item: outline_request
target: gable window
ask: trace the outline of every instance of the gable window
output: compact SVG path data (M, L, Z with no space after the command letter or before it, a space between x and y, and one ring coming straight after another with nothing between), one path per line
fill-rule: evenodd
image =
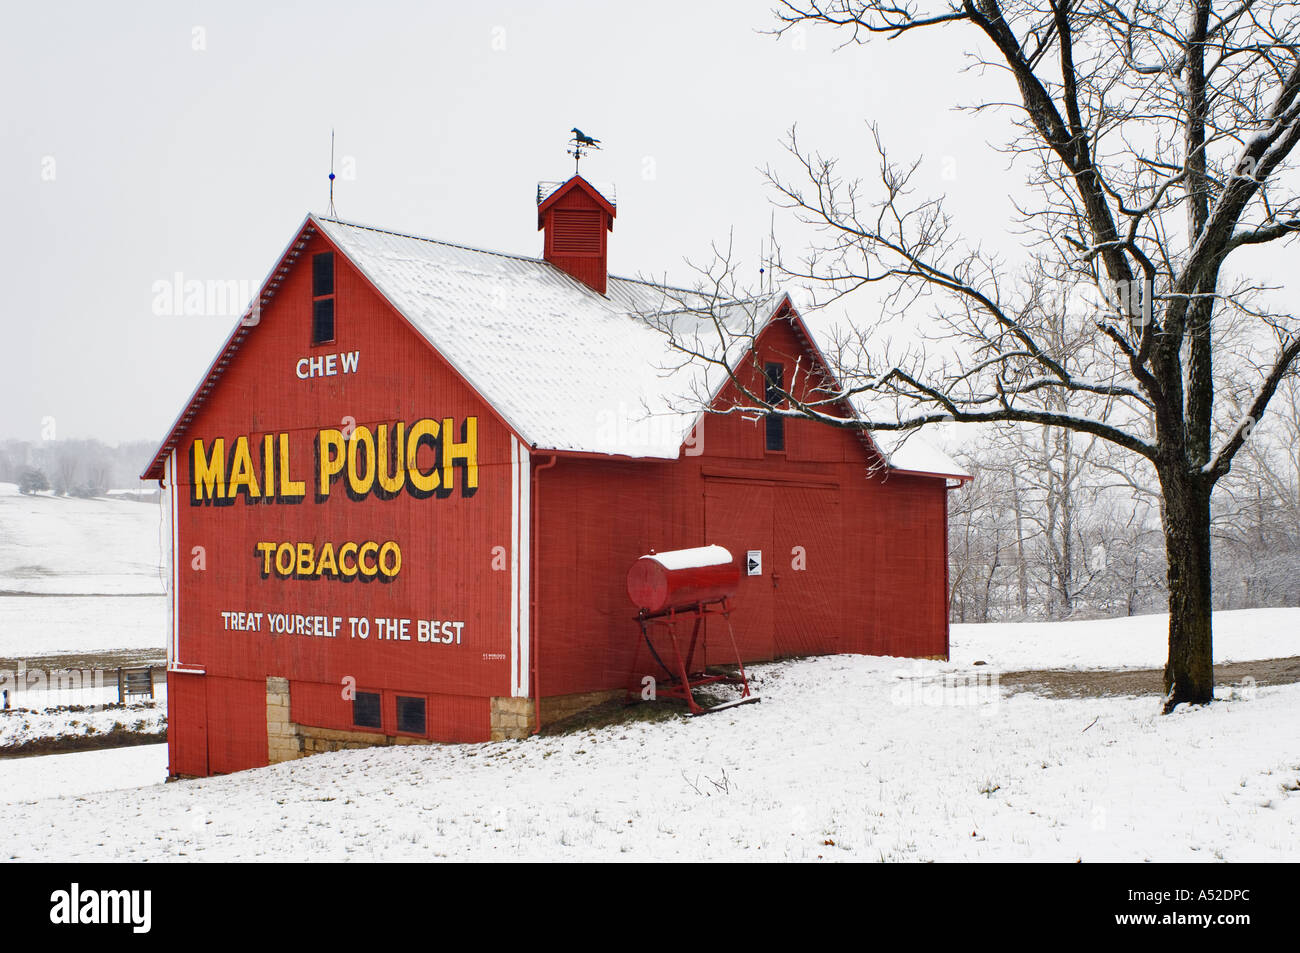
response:
M764 364L765 386L764 400L767 404L775 406L779 404L784 383L784 372L782 363L770 362ZM765 447L767 451L785 451L785 417L769 413L764 419L765 431Z
M312 344L317 345L334 342L335 336L334 260L332 251L312 255Z
M334 294L333 254L329 252L313 255L312 269L313 285L313 298Z
M312 345L331 343L334 339L334 301L332 297L313 301L312 329Z
M353 702L353 722L355 726L376 729L380 729L382 725L380 698L380 694L376 692L357 692Z
M426 700L421 697L415 697L397 696L397 730L400 732L423 735L426 731Z

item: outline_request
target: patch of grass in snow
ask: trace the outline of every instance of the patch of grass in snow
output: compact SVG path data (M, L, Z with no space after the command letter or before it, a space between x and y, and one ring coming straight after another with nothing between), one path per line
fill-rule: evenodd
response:
M658 723L689 718L686 702L674 699L665 699L628 704L621 700L615 699L577 713L567 718L543 726L539 734L545 736L563 736L606 727L636 723Z

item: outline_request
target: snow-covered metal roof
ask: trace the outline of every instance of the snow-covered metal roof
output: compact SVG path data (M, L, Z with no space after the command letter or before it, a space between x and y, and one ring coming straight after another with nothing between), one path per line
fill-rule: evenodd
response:
M878 447L884 452L891 468L905 472L940 475L963 481L971 479L971 474L942 451L914 434L903 436L876 431L874 435Z
M722 345L713 318L728 326L726 364L736 368L755 338L791 296L785 289L752 301L703 308L688 291L610 275L604 296L544 260L493 252L310 215L255 299L265 307L311 232L317 231L332 242L504 421L533 449L675 460L702 412L727 381L724 367L688 359L670 343L666 328L695 351L717 354ZM166 456L176 445L253 325L241 321L165 438L143 477L159 479ZM963 473L945 456L921 457L889 459L895 470L959 477ZM796 330L804 337L803 323L795 316ZM713 315L703 318L691 305Z
M720 381L710 380L697 362L685 362L646 317L676 308L681 295L647 283L611 276L604 297L545 261L495 253L313 216L315 224L527 443L539 449L675 459L699 414L690 398L715 392ZM774 295L756 318L765 325L781 300Z
M539 181L537 189L536 204L540 206L552 195L571 180L551 180L549 181ZM604 181L588 183L606 199L611 206L617 206L615 185L611 182Z

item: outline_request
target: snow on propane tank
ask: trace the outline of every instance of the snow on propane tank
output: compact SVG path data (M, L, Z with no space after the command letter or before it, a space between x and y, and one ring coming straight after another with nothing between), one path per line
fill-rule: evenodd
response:
M653 612L719 600L733 596L738 588L740 574L739 567L728 550L718 545L699 547L645 555L637 559L628 572L626 589L633 604L644 611Z

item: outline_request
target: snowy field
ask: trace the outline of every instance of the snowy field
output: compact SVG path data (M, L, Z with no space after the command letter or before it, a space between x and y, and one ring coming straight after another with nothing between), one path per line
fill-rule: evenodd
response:
M167 614L166 597L159 596L0 596L0 657L15 658L64 654L88 654L126 649L156 649L159 657L165 656Z
M160 572L160 506L121 499L81 499L58 497L48 493L22 495L12 483L0 483L0 592L47 593L163 593L164 587Z
M137 788L145 784L165 782L167 774L167 745L163 743L123 748L0 760L0 804L30 798L32 791L39 789L49 797L68 797L123 788Z
M166 729L166 705L165 696L152 702L133 704L128 707L95 708L79 711L57 710L43 711L23 709L0 712L0 750L47 739L60 738L102 736L118 730L139 733L161 733ZM0 787L4 782L4 766L9 762L0 758ZM106 788L96 787L93 779L86 779L87 790L101 790Z
M1159 717L1154 698L1051 699L1025 694L930 692L912 676L918 663L862 657L831 657L759 667L761 703L694 720L628 724L571 735L495 744L345 751L225 777L15 803L15 790L61 792L29 763L0 762L0 828L10 832L4 855L18 860L595 860L905 860L1191 861L1300 860L1300 685L1259 688L1248 697ZM158 763L136 748L104 775L107 783L156 777ZM919 663L928 677L953 670L943 663Z
M1004 671L1053 668L1164 668L1168 652L1168 615L1158 614L1095 621L1026 623L952 624L950 631L950 657L954 663L968 665L979 660ZM1213 614L1214 662L1219 663L1300 656L1300 607L1224 611Z
M9 690L13 706L97 705L117 701L115 666L164 660L167 607L159 576L159 506L112 498L85 500L56 497L50 494L20 495L13 484L0 483L0 658L25 661L50 656L68 656L65 665L81 673L64 681L62 691L50 672L15 691L16 671L0 671L0 683ZM158 699L165 698L165 686L159 685Z

